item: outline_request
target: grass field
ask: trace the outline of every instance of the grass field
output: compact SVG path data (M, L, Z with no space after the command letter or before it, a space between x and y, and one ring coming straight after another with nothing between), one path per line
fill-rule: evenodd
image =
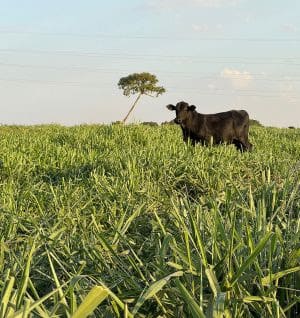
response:
M139 125L88 126L66 127L52 125L29 127L0 127L0 210L0 317L85 317L90 313L92 317L242 317L284 317L293 318L300 314L300 129L285 129L250 127L250 139L254 146L254 152L241 154L231 146L205 147L184 145L179 127L169 125L154 127Z

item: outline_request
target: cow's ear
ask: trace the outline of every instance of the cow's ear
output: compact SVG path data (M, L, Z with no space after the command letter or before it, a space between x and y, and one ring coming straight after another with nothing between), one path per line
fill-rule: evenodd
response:
M170 104L166 106L169 110L174 111L176 108L174 105Z
M190 105L188 108L189 110L194 111L196 108L196 106L194 105Z

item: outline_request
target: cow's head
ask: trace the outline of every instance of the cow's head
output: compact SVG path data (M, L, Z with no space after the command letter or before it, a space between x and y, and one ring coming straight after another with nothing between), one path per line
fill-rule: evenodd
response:
M190 117L191 112L195 110L197 106L191 105L183 101L176 103L176 106L170 104L166 106L169 110L174 111L175 109L176 113L176 117L174 121L178 124L184 124Z

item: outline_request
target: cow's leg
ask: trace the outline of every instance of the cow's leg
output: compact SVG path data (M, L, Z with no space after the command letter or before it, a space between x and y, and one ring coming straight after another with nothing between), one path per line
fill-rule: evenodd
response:
M246 151L251 151L252 147L252 144L247 140L243 138L238 138L240 139L235 139L233 142L233 143L239 151L243 152Z
M235 146L237 150L241 151L242 152L244 151L244 147L243 143L241 143L238 139L234 139L232 142Z
M196 145L197 141L196 139L195 141L194 137L192 140L191 138L191 143L194 147Z
M184 130L183 133L183 138L184 142L186 142L187 144L188 140L188 136L186 132Z
M197 141L189 136L186 141L186 143L191 145L194 146L195 146L196 142Z
M251 151L252 149L252 145L249 141L248 139L248 135L244 135L246 136L244 137L239 138L240 142L243 144L246 151Z
M182 131L183 141L186 143L188 143L189 138L189 134L187 130L185 128L181 127Z

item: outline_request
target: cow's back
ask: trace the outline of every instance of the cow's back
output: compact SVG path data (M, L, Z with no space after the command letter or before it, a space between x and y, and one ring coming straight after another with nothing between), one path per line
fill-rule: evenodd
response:
M231 112L234 120L234 122L237 127L241 126L245 126L243 125L247 124L249 125L249 116L247 112L248 111L242 110L232 110Z

